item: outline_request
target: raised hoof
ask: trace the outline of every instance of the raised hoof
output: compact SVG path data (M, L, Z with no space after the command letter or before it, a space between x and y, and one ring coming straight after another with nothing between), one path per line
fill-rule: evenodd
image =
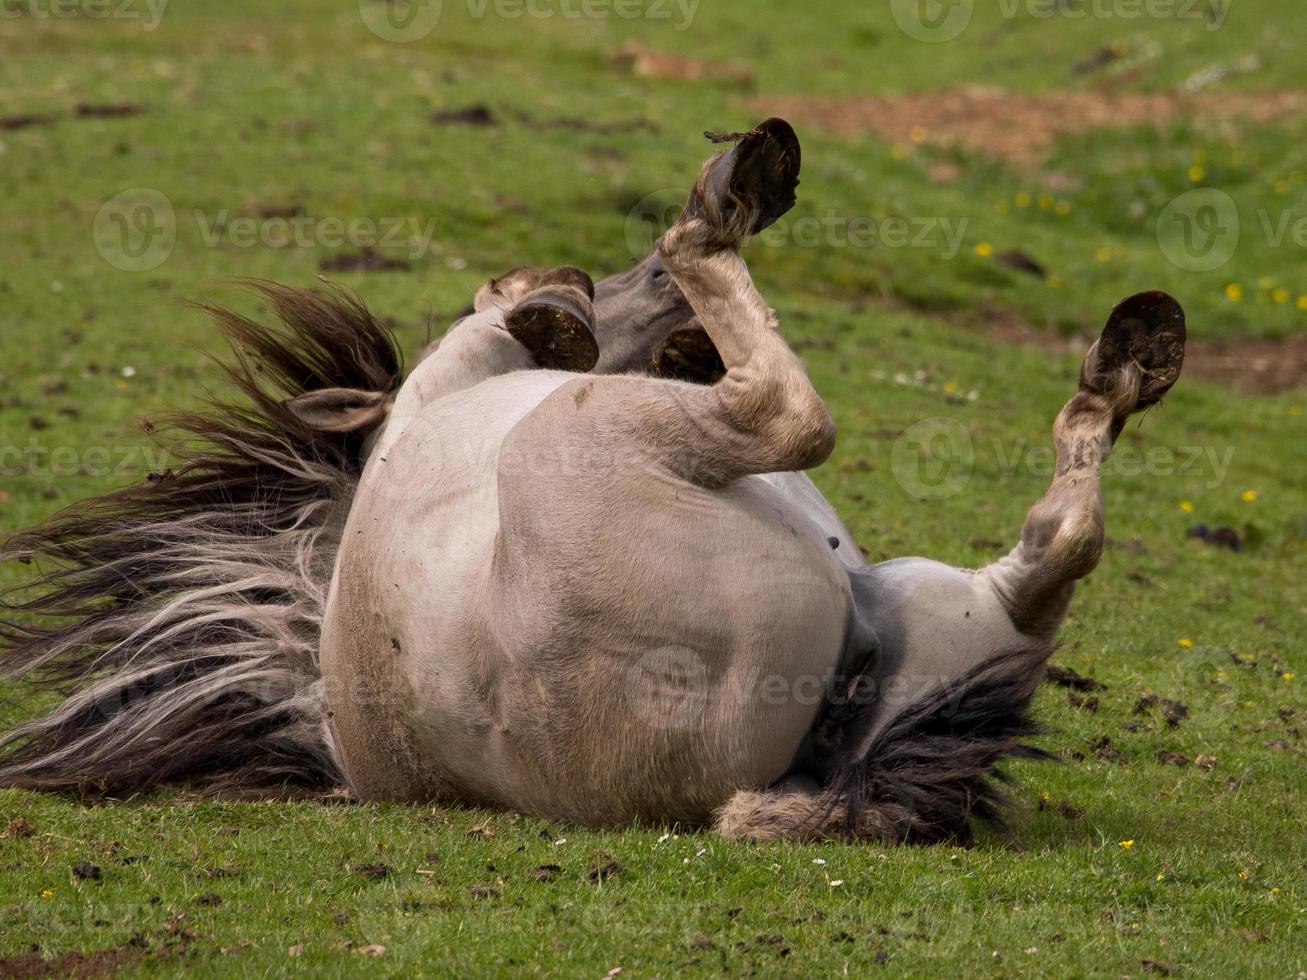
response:
M539 267L517 267L496 278L490 280L479 289L473 304L477 313L491 307L511 308L534 291L549 287L572 287L583 293L591 301L594 297L594 287L592 279L584 270L571 266L549 268Z
M801 167L801 146L793 128L783 119L771 118L741 136L735 146L720 155L708 165L686 207L686 218L702 217L730 244L766 229L794 206Z
M1112 313L1091 357L1086 362L1083 383L1089 390L1104 391L1111 387L1123 368L1134 365L1141 374L1138 399L1130 411L1139 411L1158 404L1179 378L1184 361L1186 334L1185 314L1179 303L1166 293L1155 291L1136 295L1120 303Z
M593 309L586 294L576 287L564 286L540 289L524 298L505 318L505 329L529 351L539 366L548 369L582 373L590 372L598 361L599 351L592 327L594 320Z
M654 375L664 378L705 385L714 384L724 376L726 369L719 353L709 336L702 328L692 327L677 330L668 335L662 346L654 355L652 364Z

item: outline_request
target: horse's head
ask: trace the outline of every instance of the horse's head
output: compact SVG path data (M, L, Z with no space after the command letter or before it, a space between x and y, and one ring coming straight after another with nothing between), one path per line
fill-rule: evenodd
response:
M596 338L601 353L595 372L610 374L629 373L652 374L708 383L716 380L724 370L717 352L676 283L663 267L655 248L645 259L627 271L601 280L595 287Z

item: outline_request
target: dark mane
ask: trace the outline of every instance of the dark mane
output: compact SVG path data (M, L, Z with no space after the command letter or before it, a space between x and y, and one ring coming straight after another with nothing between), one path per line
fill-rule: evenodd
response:
M16 534L0 548L0 559L38 564L36 580L0 596L0 679L22 678L66 691L66 700L47 715L0 736L0 786L69 791L130 792L186 779L243 787L293 782L316 787L336 786L341 779L322 726L321 684L317 666L318 629L339 532L360 473L363 432L331 433L310 429L283 406L287 399L322 388L347 387L393 392L403 379L401 358L393 337L354 296L339 289L305 290L256 281L247 287L271 306L281 324L273 329L221 308L202 305L228 340L233 356L223 370L245 401L208 398L204 410L178 413L162 422L160 441L176 459L175 467L137 484L73 505L39 526Z

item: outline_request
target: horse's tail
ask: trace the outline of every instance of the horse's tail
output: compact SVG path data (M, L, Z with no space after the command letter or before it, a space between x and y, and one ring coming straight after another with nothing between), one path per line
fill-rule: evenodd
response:
M180 781L229 790L291 785L308 789L336 787L342 780L325 727L325 705L318 659L320 622L342 527L361 471L365 431L336 433L313 430L286 408L287 399L335 386L393 393L402 381L402 364L394 339L354 297L340 290L310 291L257 282L250 288L273 308L281 324L271 329L226 310L204 306L229 341L233 356L223 370L246 398L240 405L209 397L203 411L172 415L159 427L177 464L133 486L81 502L0 545L0 559L51 564L34 581L0 596L0 679L24 678L19 690L56 689L66 698L47 714L0 736L0 786L79 792L131 792Z
M726 837L754 839L873 839L888 842L932 843L950 840L969 842L975 821L1003 830L1000 761L1012 757L1049 758L1024 740L1039 730L1029 711L1049 650L1033 649L997 655L906 706L876 733L868 746L833 769L818 792L744 791L735 793L716 814L715 829Z

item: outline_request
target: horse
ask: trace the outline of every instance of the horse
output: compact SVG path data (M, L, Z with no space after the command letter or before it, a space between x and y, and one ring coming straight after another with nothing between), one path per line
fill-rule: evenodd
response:
M251 283L280 320L275 328L208 306L235 352L227 373L243 397L172 417L174 469L70 508L5 543L2 557L49 566L9 596L0 637L7 676L72 692L47 715L20 724L0 739L0 787L118 795L185 783L215 793L346 789L355 799L488 807L596 828L681 823L737 839L967 841L978 825L1004 826L1000 763L1038 755L1031 705L1077 583L1097 566L1105 537L1099 471L1129 416L1158 403L1179 378L1184 356L1185 313L1170 295L1144 292L1119 304L1084 359L1076 389L1052 425L1057 469L1008 554L975 571L912 556L871 565L806 472L831 456L836 426L751 278L740 247L794 206L802 154L789 124L770 118L706 160L683 211L641 262L596 284L581 269L520 267L483 285L465 314L405 372L394 337L349 292Z

